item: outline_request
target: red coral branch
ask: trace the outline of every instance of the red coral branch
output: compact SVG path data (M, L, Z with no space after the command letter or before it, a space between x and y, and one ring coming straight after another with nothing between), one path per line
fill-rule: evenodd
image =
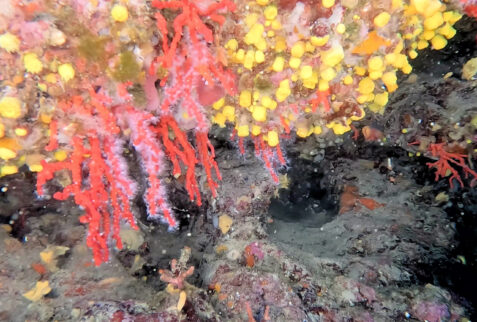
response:
M134 183L121 171L125 168L120 163L117 152L113 150L118 148L117 137L106 137L102 142L98 137L98 132L92 132L83 139L78 136L73 137L72 142L73 151L68 161L49 163L42 161L43 170L38 174L37 183L37 190L40 196L44 194L43 185L54 177L55 172L66 170L71 173L72 182L61 191L54 193L53 198L60 200L65 200L70 196L74 196L74 202L85 210L85 214L80 217L80 222L88 224L87 245L92 249L95 264L99 265L109 259L108 243L110 239L115 240L117 249L123 248L119 234L120 222L122 218L132 227L137 229L129 204L129 196L133 194ZM85 173L84 168L90 170Z
M285 165L286 161L282 153L281 149L279 145L273 148L268 145L265 141L262 134L258 135L259 136L254 137L255 153L256 156L261 158L264 162L265 166L268 170L274 182L278 183L279 179L277 173L276 174L277 163L281 165Z
M159 210L162 212L162 218L168 224L170 228L177 228L177 223L167 202L167 197L162 184L158 176L162 173L164 162L163 152L155 139L154 131L151 129L151 125L155 119L150 113L137 110L130 106L125 110L125 115L127 115L129 128L131 131L131 139L135 148L140 154L143 166L147 174L148 180L148 187L146 191L145 199L148 210L149 218L157 218Z
M173 175L177 177L182 174L179 160L187 167L186 178L186 186L191 202L195 199L197 204L201 206L201 197L195 175L195 167L198 162L196 157L195 150L188 140L186 135L179 127L175 119L169 116L166 116L161 118L160 122L155 129L161 139L167 155L173 165ZM174 136L174 139L170 139L169 130L171 130Z
M476 18L477 18L477 5L476 1L468 0L461 0L459 1L463 4L465 13L469 16Z
M200 161L203 166L206 173L208 185L214 197L216 196L216 189L218 185L213 179L212 170L214 170L218 180L222 179L218 166L215 160L215 151L213 146L209 141L207 133L203 132L196 132L196 143Z
M175 57L177 48L184 32L186 26L188 30L190 39L195 47L199 42L198 35L202 36L206 42L213 42L213 32L203 23L202 18L208 17L221 25L226 21L224 17L219 15L220 11L224 9L231 11L235 11L235 4L229 0L223 0L211 4L205 8L200 7L192 0L170 1L152 0L152 6L158 9L182 10L173 21L174 36L169 46L167 35L167 22L160 12L156 12L155 16L157 20L157 28L161 31L164 55L156 59L156 62L160 62L165 68L171 67Z
M466 180L470 175L474 177L474 180L477 179L477 172L469 168L465 161L466 156L468 155L456 153L450 153L445 150L444 143L437 144L429 144L429 150L432 156L440 159L434 162L428 162L427 165L430 168L436 168L435 180L437 181L441 178L446 177L450 172L449 183L452 190L453 186L454 188L453 179L456 179L462 187L464 186L463 182L457 170L454 166L460 167L464 173Z
M324 91L317 90L316 93L316 98L310 100L310 102L312 106L312 111L316 113L317 108L321 105L326 113L330 111L330 104L329 100L330 94L330 90L328 89Z
M52 120L50 123L49 128L50 136L50 140L48 144L45 148L46 151L52 151L58 148L57 134L58 128L58 124L56 120Z
M198 2L190 0L164 1L152 0L152 6L160 10L167 9L177 12L171 27L160 11L156 12L156 24L162 36L162 56L157 57L152 63L144 85L147 101L146 111L125 104L131 99L126 87L131 83L118 84L114 100L104 92L90 88L88 92L89 97L86 101L82 96L75 96L58 104L59 108L69 118L58 119L61 123L51 123L49 151L58 148L57 136L58 124L62 132L62 143L70 146L73 150L68 161L47 163L43 161L43 169L38 176L37 186L39 195L44 195L43 185L53 178L56 172L67 169L71 174L73 182L54 194L54 198L63 200L72 196L77 204L86 210L80 221L88 225L87 245L92 249L96 265L108 260L108 242L114 239L117 249L122 247L119 232L120 220L124 220L137 229L128 203L136 191L135 184L127 175L127 165L122 154L123 139L128 138L137 153L147 178L147 185L144 198L150 218L160 218L172 228L176 228L178 224L167 201L167 195L160 177L166 167L164 156L170 159L174 176L181 175L182 167L186 168L186 188L190 198L201 205L201 196L195 172L198 163L202 166L206 175L208 185L214 197L217 193L218 181L221 177L215 158L215 151L207 136L210 124L204 110L207 100L201 98L212 95L236 94L235 76L223 67L208 46L213 40L213 32L204 21L208 19L221 25L225 22L224 13L235 10L235 4L229 0ZM164 88L160 97L155 87L156 63L167 69L168 75L160 81ZM189 142L187 134L191 129L195 135L195 147ZM174 34L169 35L170 26Z
M199 207L202 203L199 189L195 175L195 171L196 165L200 163L204 168L207 178L208 184L213 196L216 197L216 189L218 186L217 182L213 179L213 169L218 180L222 180L215 158L214 148L207 137L207 133L196 132L196 137L197 151L189 142L186 135L179 127L175 119L169 116L164 116L156 126L152 128L159 136L163 144L166 153L173 165L173 175L177 177L181 174L181 170L180 161L187 167L186 178L186 187L191 201L195 200ZM174 138L170 138L170 129Z

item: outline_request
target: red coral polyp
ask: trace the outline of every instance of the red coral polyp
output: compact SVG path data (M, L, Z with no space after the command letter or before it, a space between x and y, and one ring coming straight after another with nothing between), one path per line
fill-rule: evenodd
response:
M57 199L64 200L70 197L84 210L84 215L79 218L81 222L88 225L87 245L92 249L95 264L99 265L109 259L109 245L112 241L117 249L121 249L120 226L124 222L137 230L130 203L137 191L135 181L129 177L127 163L122 152L128 145L135 150L146 179L144 198L149 218L161 220L174 230L179 226L169 205L166 190L161 178L169 168L168 160L172 163L172 174L177 177L185 173L185 187L192 202L202 205L201 190L196 177L197 168L203 168L207 184L213 196L217 194L218 182L221 178L213 146L208 138L210 123L205 109L209 102L200 95L209 92L234 95L236 91L234 74L225 68L208 45L214 41L214 31L207 25L207 21L221 25L225 22L224 14L235 9L235 4L231 0L213 1L164 1L154 0L151 5L158 10L155 14L156 24L162 38L162 52L149 67L143 86L146 98L146 107L139 107L132 104L128 89L131 83L117 84L115 95L111 95L107 86L99 81L85 93L74 95L58 104L59 115L50 123L50 141L46 148L49 152L61 147L71 151L68 160L55 162L42 162L43 170L39 173L37 183L38 195L44 195L44 185L55 177L55 173L66 169L71 175L71 183L52 195ZM167 69L167 76L161 79L161 96L156 88L157 66ZM164 8L176 13L172 23L166 20L161 12ZM169 35L170 26L174 34Z

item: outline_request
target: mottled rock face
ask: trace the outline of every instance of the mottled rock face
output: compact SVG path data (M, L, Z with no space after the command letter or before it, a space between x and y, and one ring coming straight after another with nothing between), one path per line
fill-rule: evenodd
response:
M2 298L0 320L73 320L262 321L345 320L380 321L410 319L434 321L464 319L466 312L453 293L473 299L475 236L477 200L475 163L477 118L475 111L476 1L411 0L398 1L318 0L200 0L106 1L102 0L24 1L3 0L0 15L0 287Z

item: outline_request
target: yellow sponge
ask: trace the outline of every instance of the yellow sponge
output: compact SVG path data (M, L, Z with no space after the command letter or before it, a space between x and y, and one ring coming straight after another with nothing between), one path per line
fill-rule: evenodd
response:
M444 37L440 35L437 35L432 38L431 42L433 49L438 50L442 49L443 48L447 45L447 41Z
M240 137L245 137L249 136L249 126L247 125L241 125L237 127L237 135Z
M29 72L35 74L40 72L43 68L42 62L40 61L35 53L28 53L23 56L23 58L24 66L28 73Z
M118 22L125 22L128 18L128 10L125 6L117 4L115 5L114 5L111 11L111 15L114 20Z
M387 12L382 12L376 16L373 21L375 26L378 27L383 27L388 24L389 21L391 17L389 13Z
M265 107L263 106L254 106L253 109L252 115L253 119L257 121L262 122L266 121L267 117L267 112Z
M21 104L19 99L18 98L6 96L7 97L3 97L0 101L0 114L2 117L15 119L20 117L21 115Z
M328 50L323 52L321 57L324 64L328 66L332 67L336 65L343 60L344 56L344 52L342 47L340 45L336 45L334 46Z
M362 94L369 94L373 92L375 87L374 81L369 78L364 78L359 82L358 87L358 91Z
M74 78L75 74L75 71L73 67L70 63L66 63L61 65L58 67L58 72L61 78L66 82Z
M0 36L0 48L2 48L11 53L12 52L17 52L19 49L20 42L18 38L14 35L8 32Z
M279 141L278 133L274 130L270 130L272 131L268 131L267 138L268 138L267 143L268 141L269 146L274 147L278 145Z
M245 90L241 92L239 98L239 105L243 107L248 107L251 105L252 99L251 93L249 90Z

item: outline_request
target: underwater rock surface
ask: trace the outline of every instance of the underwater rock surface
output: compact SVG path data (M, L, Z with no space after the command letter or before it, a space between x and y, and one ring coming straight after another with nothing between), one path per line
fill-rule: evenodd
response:
M237 12L229 1L219 9L216 1L127 1L119 3L74 0L68 9L53 1L19 1L0 12L1 127L0 152L0 321L466 321L476 318L477 252L477 193L475 176L477 129L477 85L471 64L466 78L461 75L462 66L477 54L475 20L453 9L477 15L473 2L453 2L439 10L440 0L410 0L404 23L384 12L375 22L374 15L383 8L408 5L408 1L318 1L309 0L237 2ZM200 40L195 43L188 27L178 32L171 23L178 15L173 5L179 3L184 7L197 4L203 11L194 12ZM49 193L70 187L93 189L94 193L80 193L82 200L40 192L37 178ZM120 178L121 216L113 216L115 205L96 189L108 192ZM381 67L389 45L384 36L394 41L392 49L400 48L403 65L390 58ZM178 34L184 37L177 54L167 47ZM396 30L409 31L407 45L399 44ZM44 160L65 166L53 176ZM54 115L51 104L66 96L67 102ZM64 63L73 49L79 53L77 64ZM416 26L422 20L433 26L421 34ZM426 18L426 5L444 14ZM414 42L443 50L414 50ZM74 141L76 150L53 149L55 143L63 148ZM70 10L79 14L80 23L70 20ZM101 221L84 216L101 212ZM82 178L75 182L69 174L70 169ZM43 56L42 46L57 48ZM344 10L362 10L357 18ZM237 72L237 85L226 66ZM76 26L90 24L91 34ZM363 40L354 53L351 44ZM74 150L76 163L66 158ZM43 4L47 6L49 14L40 14ZM9 25L21 18L32 21ZM100 170L112 170L106 178ZM162 153L170 158L162 164ZM84 59L92 64L86 71ZM150 213L156 205L161 211Z

